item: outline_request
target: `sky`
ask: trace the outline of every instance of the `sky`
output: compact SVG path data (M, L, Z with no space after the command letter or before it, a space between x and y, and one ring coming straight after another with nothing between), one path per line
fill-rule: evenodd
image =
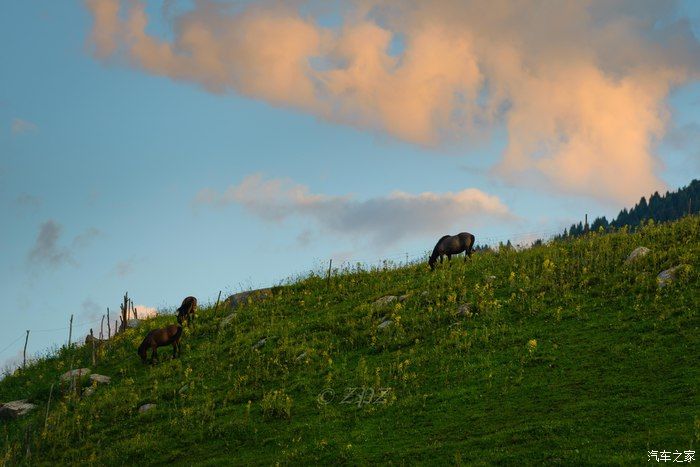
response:
M546 237L588 216L612 216L651 193L679 188L700 175L700 8L696 2L632 1L462 1L252 2L100 0L77 2L30 0L2 5L0 20L0 280L5 305L0 313L0 366L18 364L26 331L31 329L27 353L37 356L67 341L70 314L74 315L74 339L82 339L110 307L113 317L126 290L142 313L175 308L189 294L206 303L242 290L273 285L328 265L419 258L444 234L470 231L480 243Z

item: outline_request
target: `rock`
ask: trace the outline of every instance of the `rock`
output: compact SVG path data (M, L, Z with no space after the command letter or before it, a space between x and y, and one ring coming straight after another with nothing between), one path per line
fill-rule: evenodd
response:
M398 300L399 302L403 302L407 300L408 299L410 295L409 294L405 294L400 296L399 295Z
M90 375L91 371L89 368L82 368L70 370L65 373L60 377L61 381L66 382L70 382L74 378L78 378Z
M139 413L144 413L156 407L156 404L149 403L141 406L138 408Z
M301 360L307 357L307 352L303 352L294 359L297 361Z
M637 259L646 255L650 252L650 249L642 246L643 247L638 247L632 251L625 261L627 263L631 262Z
M259 349L263 347L266 343L268 339L268 337L267 337L260 340L255 344L252 347L252 349Z
M91 374L89 378L91 382L98 384L108 384L111 382L111 378L108 376L97 374Z
M456 316L469 318L473 316L474 312L473 311L473 305L470 303L467 303L460 305L456 314Z
M383 321L378 325L377 329L383 329L393 324L393 321L389 319L387 319Z
M189 391L189 385L184 385L178 390L178 394L183 394Z
M85 339L85 344L88 345L92 343L93 341L98 345L105 341L104 339L100 339L92 335L88 334Z
M378 306L384 306L393 302L397 300L397 297L393 295L390 295L379 298L373 303L373 305Z
M247 302L249 299L255 302L262 301L272 296L272 288L262 288L264 289L259 289L243 292L229 296L224 302L224 306L232 310Z
M135 328L139 327L140 323L141 320L137 319L128 319L127 322L127 328Z
M15 419L26 414L31 410L35 409L36 407L34 404L28 403L24 400L15 400L4 404L0 404L0 419Z
M674 267L670 268L659 273L657 277L658 287L664 287L676 279L678 271L684 267L684 265L679 265Z
M219 327L223 328L227 326L236 318L237 314L236 313L232 313L220 320Z

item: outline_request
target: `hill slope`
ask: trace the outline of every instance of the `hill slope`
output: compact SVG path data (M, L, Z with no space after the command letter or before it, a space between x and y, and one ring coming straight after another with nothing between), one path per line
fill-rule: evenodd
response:
M161 316L121 335L105 346L96 367L91 365L89 348L65 349L0 382L0 401L28 398L40 407L25 418L3 423L0 455L5 462L34 464L75 463L192 463L217 464L327 463L339 460L351 463L529 463L551 461L586 463L647 463L647 450L690 451L700 442L700 333L700 217L692 216L671 224L645 226L634 233L592 234L519 252L512 250L476 254L469 262L458 260L429 272L425 263L395 270L345 271L328 282L315 276L279 289L267 300L246 304L222 327L229 310L202 309L196 330L185 330L182 358L170 359L168 348L161 348L161 363L144 367L134 351L148 329L174 322L173 316ZM45 421L51 384L66 370L83 366L112 377L112 382L83 397L60 395L56 390ZM660 289L655 278L661 270L682 264L676 281ZM640 244L652 249L649 254L627 265L626 256ZM374 301L388 294L407 298L376 306ZM459 306L470 302L472 314L457 315ZM157 406L142 414L137 408L148 402Z

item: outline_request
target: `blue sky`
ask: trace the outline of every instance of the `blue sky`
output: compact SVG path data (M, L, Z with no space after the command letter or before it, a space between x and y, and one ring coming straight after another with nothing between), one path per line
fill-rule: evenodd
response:
M533 179L550 181L521 183L538 169L533 158L523 172L503 174L496 169L521 136L507 110L484 127L453 130L453 113L446 122L430 123L431 136L414 139L381 100L364 105L363 96L349 98L328 92L323 101L338 111L272 93L273 87L249 91L247 76L212 93L204 83L210 75L173 75L128 58L135 51L122 44L120 51L96 57L91 10L79 2L26 1L4 6L0 21L0 176L0 290L5 298L0 336L0 361L13 362L23 343L10 344L31 328L28 351L33 354L66 341L69 314L80 324L74 332L80 338L108 307L114 311L126 290L138 305L172 309L187 295L196 295L201 302L214 301L219 290L227 293L273 284L328 262L413 257L431 248L441 234L466 230L485 240L520 238L528 232L554 232L588 215L613 215L627 204L612 187L568 189L545 169ZM700 173L697 68L691 63L680 78L671 79L652 104L669 113L660 132L651 122L654 145L648 150L659 164L647 175L673 189L686 184ZM148 4L149 21L146 32L171 41L177 34L168 18L178 18L195 7L186 2L167 2L168 13L154 2ZM395 29L387 56L403 54L403 37L411 37L410 21L392 25L393 17L376 14L368 22ZM317 13L313 2L304 18L322 28L338 30L350 20L332 7ZM661 9L639 4L663 20L686 18L694 25L698 14L690 2ZM632 177L623 195L632 199L648 194L650 184ZM677 69L677 64L642 55L619 60L639 60L651 69ZM697 54L696 39L685 39L686 54ZM454 216L434 208L442 201L455 207ZM517 89L511 88L509 102L519 110ZM489 81L494 89L502 75L495 71ZM382 82L369 96L388 91ZM564 140L575 140L578 122ZM204 24L213 24L212 16L202 15ZM675 53L674 41L662 45ZM346 73L343 83L358 77ZM322 59L334 64L335 55Z

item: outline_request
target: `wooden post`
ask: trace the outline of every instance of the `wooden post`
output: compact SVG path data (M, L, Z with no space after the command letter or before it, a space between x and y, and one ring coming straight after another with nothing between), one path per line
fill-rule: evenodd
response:
M327 288L330 284L330 281L332 269L332 257L329 262L329 266L327 278Z
M108 339L112 338L111 337L111 329L109 312L109 308L107 306L107 319L108 335Z
M92 347L92 365L95 366L96 362L95 346L96 348L95 340L92 327L91 329L90 327L90 332Z
M103 326L105 318L105 315L103 315L101 321L100 333L99 336L100 340L102 340L104 339L103 330Z
M69 333L68 346L70 349L72 338L72 330L73 318L73 314L71 314L69 328Z
M222 293L220 289L217 299L214 312L217 312L220 300L221 294Z
M585 215L584 227L584 231L586 234L589 230L588 222L587 217L587 212Z
M119 329L117 320L115 318L115 335L114 333L115 337Z
M28 330L26 331L26 335L23 353L23 368L25 368L26 364L26 351L30 330Z
M51 385L50 392L48 400L45 418L45 422L44 431L46 431L47 427L48 417L49 411L52 395L54 384L53 382Z
M123 298L123 302L120 306L121 312L121 325L119 329L120 331L124 331L126 328L126 324L128 319L129 303L128 292L126 292Z

